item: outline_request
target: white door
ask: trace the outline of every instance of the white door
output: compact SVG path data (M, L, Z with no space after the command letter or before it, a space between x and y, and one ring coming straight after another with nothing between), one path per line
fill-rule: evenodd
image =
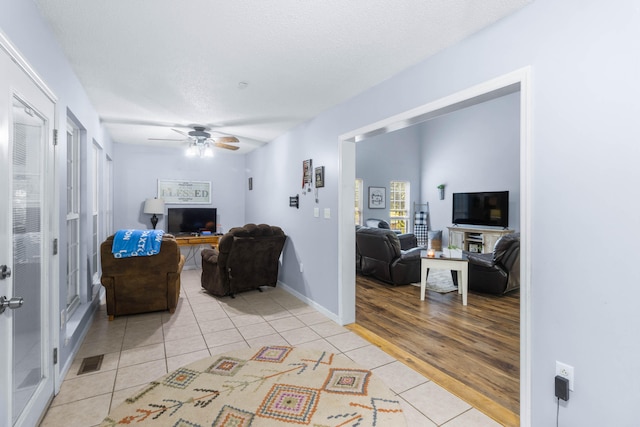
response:
M54 204L54 152L51 140L55 108L54 99L43 90L26 71L29 67L20 67L15 55L10 56L0 47L0 305L5 308L0 315L0 426L34 426L44 412L54 393L53 335L54 327L51 321L55 295L52 291L53 277L52 231Z

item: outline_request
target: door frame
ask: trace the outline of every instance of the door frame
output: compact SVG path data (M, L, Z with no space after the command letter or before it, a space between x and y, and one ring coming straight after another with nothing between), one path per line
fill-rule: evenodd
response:
M532 90L531 67L527 66L461 91L348 132L339 136L339 185L338 190L339 206L338 229L339 246L338 269L339 317L341 324L355 323L355 259L352 254L355 243L355 222L353 213L356 151L355 143L372 137L408 127L425 121L442 114L450 112L519 91L520 96L520 202L521 255L520 322L520 422L523 427L531 426L531 292L531 228L532 134L532 110L531 106Z
M43 254L42 267L45 272L44 277L50 277L42 298L49 298L50 304L43 314L47 327L45 331L46 336L42 344L49 356L45 359L49 361L45 369L52 376L53 388L52 398L60 387L59 364L53 362L53 350L58 346L60 334L58 313L60 304L59 291L59 274L58 257L53 254L54 239L58 239L58 211L59 203L58 199L57 156L54 144L54 136L58 121L58 99L55 94L3 32L0 29L0 47L44 96L53 104L53 116L49 118L47 140L46 145L43 150L43 172L46 176L43 192L44 210L48 214L43 216ZM9 99L15 95L22 97L20 93L12 90ZM30 402L25 409L25 413L29 412ZM44 414L37 414L40 419ZM8 130L11 124L7 123ZM8 366L11 371L12 366Z

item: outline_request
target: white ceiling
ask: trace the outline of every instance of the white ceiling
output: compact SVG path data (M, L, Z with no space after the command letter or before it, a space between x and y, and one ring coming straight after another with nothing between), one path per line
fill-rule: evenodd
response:
M148 138L182 138L172 128L187 131L192 124L210 127L212 135L236 135L240 140L241 154L277 137L298 124L346 100L523 7L533 0L331 0L315 1L293 0L34 0L51 26L109 133L117 143L158 144ZM165 146L179 143L159 142Z

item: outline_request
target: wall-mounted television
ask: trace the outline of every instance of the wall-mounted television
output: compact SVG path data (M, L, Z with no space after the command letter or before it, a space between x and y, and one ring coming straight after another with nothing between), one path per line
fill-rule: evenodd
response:
M217 212L216 208L169 208L167 214L167 232L175 235L199 233L205 231L209 231L213 234L217 229Z
M483 192L461 193L453 193L452 223L458 225L462 224L484 226L491 226L507 228L509 217L509 191L500 191L498 192Z

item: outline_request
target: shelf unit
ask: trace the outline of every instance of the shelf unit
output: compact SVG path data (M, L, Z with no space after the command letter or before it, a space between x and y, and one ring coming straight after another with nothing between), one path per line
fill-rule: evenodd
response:
M456 226L452 227L448 227L449 233L449 244L470 252L483 253L491 253L493 250L498 239L503 235L513 233L515 230L505 229L486 228L466 227L461 227Z

